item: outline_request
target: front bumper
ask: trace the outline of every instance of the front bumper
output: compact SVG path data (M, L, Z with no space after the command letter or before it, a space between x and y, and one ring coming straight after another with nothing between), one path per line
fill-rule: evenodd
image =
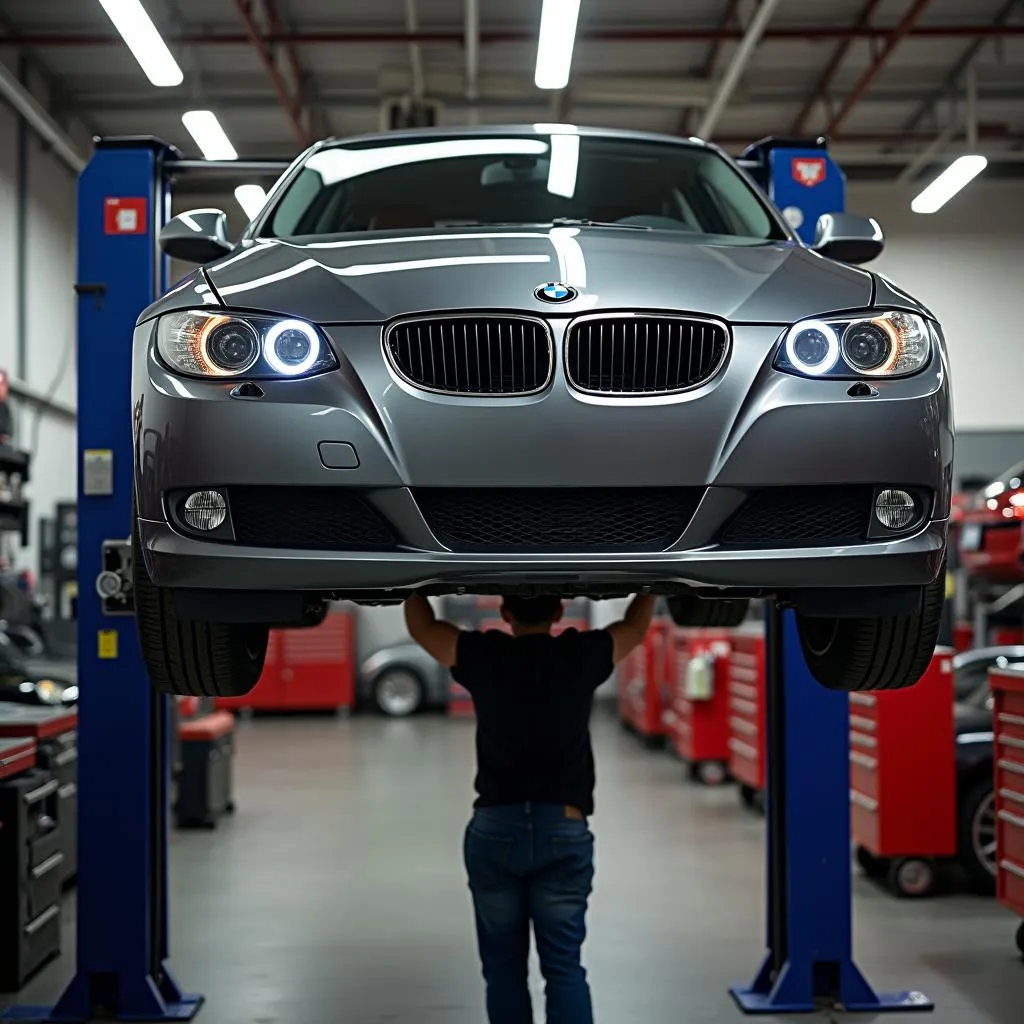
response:
M498 590L512 582L581 593L622 592L653 584L766 592L836 587L893 587L925 584L936 577L944 557L953 449L947 374L941 349L927 371L909 379L878 382L878 397L853 398L849 381L810 380L774 371L770 362L781 329L776 326L736 326L726 369L705 386L672 398L599 399L570 390L559 365L545 392L525 398L455 398L415 390L393 375L382 355L380 325L329 328L341 366L337 371L305 380L261 382L262 399L232 398L230 384L182 379L166 372L152 355L152 323L136 329L133 380L136 432L135 483L142 543L151 577L159 586L212 590L288 590L345 594L414 588ZM414 494L420 488L695 488L703 497L678 542L652 553L501 550L470 554L445 548L416 509ZM238 487L335 489L368 495L402 526L398 545L389 550L298 550L285 544L261 547L189 537L172 524L166 497L173 492L204 487ZM715 535L748 492L763 488L831 487L899 486L919 489L933 500L919 529L910 536L827 546L762 545L752 550L723 549ZM357 456L350 468L326 468L320 453L323 442L349 445ZM564 324L553 323L557 352Z
M749 551L681 550L631 557L579 554L569 556L477 555L422 551L333 553L231 546L194 540L177 534L166 522L139 521L151 578L160 586L199 589L250 590L288 590L341 593L433 588L474 592L499 590L511 583L582 593L623 593L654 584L763 591L767 593L806 589L923 585L936 578L945 555L946 521L934 521L913 537L852 547L800 548Z

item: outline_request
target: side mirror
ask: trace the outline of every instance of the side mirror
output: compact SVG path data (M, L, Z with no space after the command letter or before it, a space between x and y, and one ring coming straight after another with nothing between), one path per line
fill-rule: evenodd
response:
M159 234L159 244L162 251L170 257L194 264L206 264L229 253L233 248L227 237L227 215L222 211L213 209L192 210L181 214L169 221Z
M822 256L842 262L858 265L871 261L881 253L884 247L884 237L878 222L872 218L846 213L830 213L822 215L817 221L815 241L811 248Z

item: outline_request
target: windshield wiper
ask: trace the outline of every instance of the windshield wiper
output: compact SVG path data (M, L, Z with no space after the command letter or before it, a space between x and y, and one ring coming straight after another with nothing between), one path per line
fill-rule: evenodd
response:
M562 227L596 226L650 231L654 229L648 225L616 222L609 222L584 218L555 217L550 222L553 226Z

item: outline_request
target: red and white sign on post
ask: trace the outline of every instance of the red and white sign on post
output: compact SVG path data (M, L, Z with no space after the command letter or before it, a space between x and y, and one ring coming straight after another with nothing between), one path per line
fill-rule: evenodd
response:
M110 235L131 235L144 234L147 229L147 197L106 197L104 201L104 233Z
M827 173L826 160L822 158L801 157L792 159L792 176L796 182L806 187L813 187L824 181Z

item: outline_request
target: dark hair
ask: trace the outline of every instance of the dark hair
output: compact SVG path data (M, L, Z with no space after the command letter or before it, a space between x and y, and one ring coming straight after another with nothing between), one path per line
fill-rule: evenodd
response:
M517 624L528 627L538 626L553 622L562 606L562 599L551 595L535 597L508 596L503 599L504 607Z

